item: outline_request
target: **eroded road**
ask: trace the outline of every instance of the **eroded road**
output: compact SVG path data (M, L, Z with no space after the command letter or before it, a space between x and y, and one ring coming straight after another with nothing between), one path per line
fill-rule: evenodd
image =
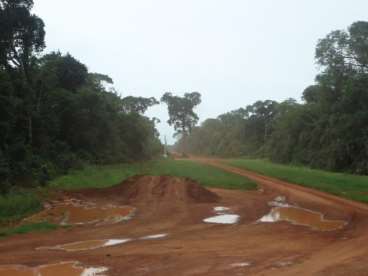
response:
M30 234L11 237L0 241L0 276L31 275L40 268L45 270L41 276L76 275L161 275L364 275L368 274L368 206L353 202L228 166L214 159L196 159L196 161L212 165L228 171L252 178L260 184L260 190L251 192L215 189L207 190L192 181L167 177L135 177L118 186L102 190L87 190L71 193L64 193L59 200L76 203L90 210L94 208L105 210L96 213L101 214L111 209L128 218L110 223L103 223L90 215L96 221L75 226L46 234ZM44 265L60 264L74 267L75 274L46 270ZM89 202L85 207L81 202ZM64 216L71 219L76 216Z

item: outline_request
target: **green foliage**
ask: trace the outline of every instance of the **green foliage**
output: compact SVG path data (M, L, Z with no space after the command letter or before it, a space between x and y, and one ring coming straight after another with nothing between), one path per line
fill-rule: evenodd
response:
M6 223L18 220L38 211L42 209L41 199L33 192L28 192L16 192L10 193L6 195L0 196L0 225Z
M44 56L40 55L44 47L44 25L41 19L31 13L33 1L20 0L12 1L0 0L0 173L0 192L3 193L17 186L27 187L31 186L44 185L52 178L59 174L65 173L72 168L81 168L85 163L100 164L107 164L137 160L149 159L159 154L163 150L155 126L155 121L140 114L157 101L152 98L139 98L137 105L138 112L127 112L124 108L126 102L112 89L106 88L105 83L113 84L112 79L105 75L89 72L86 66L69 54L64 55L59 52L53 52Z
M119 164L115 165L95 166L87 166L83 169L75 170L70 171L67 175L61 176L51 181L50 186L59 189L75 190L79 189L90 188L104 188L113 186L118 184L123 181L129 177L142 173L144 167L147 166L145 163L133 163L131 164Z
M342 30L334 31L319 41L316 50L316 61L321 66L321 71L316 78L316 82L304 90L303 97L304 103L297 103L293 98L280 103L271 101L257 102L251 105L220 116L216 119L211 119L204 122L201 127L195 128L190 136L186 138L189 152L196 154L227 156L241 156L266 157L274 161L284 163L296 163L312 167L336 171L343 171L361 174L368 174L368 58L368 22L356 22L349 27L347 31ZM178 149L183 141L179 141L177 147Z
M266 139L270 136L273 130L272 125L278 109L278 103L271 101L258 101L255 104L221 115L216 119L207 119L200 127L194 128L191 134L187 139L187 143L189 152L198 154L222 156L231 156L254 155L261 153ZM179 141L177 146L180 147L182 141Z
M7 71L12 71L13 68L19 68L29 81L29 72L33 54L36 53L41 52L45 46L44 37L45 37L44 24L42 20L29 12L33 6L33 1L29 0L14 0L10 1L4 0L0 0L0 68L6 68Z
M360 176L340 173L336 173L296 166L275 164L265 160L245 159L234 159L228 161L229 164L237 167L246 169L293 183L327 192L332 194L351 199L368 203L368 176Z
M129 113L133 113L144 114L147 110L150 107L159 104L159 102L153 97L149 98L139 97L128 96L130 97L126 97L122 100L122 104L124 112Z
M192 128L196 125L199 119L198 115L194 112L194 108L201 103L201 95L197 92L185 93L184 97L174 96L168 92L162 96L161 101L166 104L167 104L168 108L169 117L168 124L173 125L176 132L181 135L185 136L191 133Z
M54 52L43 56L40 60L40 71L41 75L39 81L39 85L52 87L51 86L64 89L70 91L74 91L82 86L86 84L88 76L88 71L86 66L77 60L69 54L64 56L59 52Z
M184 157L187 152L187 138L192 132L194 126L198 123L199 119L198 115L194 112L194 108L201 103L201 94L197 92L185 93L184 97L175 96L168 92L161 97L161 102L165 103L168 107L169 119L167 122L170 126L174 126L176 132L173 136L181 136L180 142L177 146L177 150L181 151Z
M21 225L17 227L13 228L6 228L0 229L0 237L6 237L11 235L20 234L24 234L32 232L46 232L55 230L59 228L59 226L54 224L51 224L46 222L42 222L42 223L29 224Z
M229 189L237 189L252 190L256 189L257 185L256 183L244 177L234 174L223 171L214 167L197 163L193 161L185 160L175 160L167 159L169 160L164 160L153 162L148 166L144 170L144 174L152 175L156 175L158 176L163 175L183 177L191 178L197 181L203 185L209 187L213 187Z
M244 189L251 190L257 187L256 183L246 178L226 172L210 166L200 164L192 161L182 160L174 160L169 159L165 160L150 161L142 163L124 164L109 166L93 166L87 167L81 170L76 170L65 176L60 177L52 181L51 186L63 189L101 188L111 187L120 183L129 177L136 175L157 175L155 176L165 175L191 178L206 186L233 189Z

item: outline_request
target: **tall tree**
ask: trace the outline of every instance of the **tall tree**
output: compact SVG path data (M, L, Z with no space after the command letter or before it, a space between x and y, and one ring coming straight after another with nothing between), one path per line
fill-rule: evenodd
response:
M123 98L122 102L123 110L126 113L131 113L144 114L147 110L148 108L158 104L160 103L153 97L148 98L128 96L128 97Z
M176 135L180 135L183 139L184 143L184 147L183 151L185 154L186 148L186 137L191 133L194 126L198 123L199 119L198 115L194 112L194 108L201 103L201 94L197 92L185 93L183 97L175 96L172 93L168 92L162 96L161 101L167 104L168 108L169 117L168 124L175 127Z
M45 38L44 24L42 19L31 13L33 2L32 0L0 0L0 65L10 70L11 68L21 69L30 82L30 65L34 54L39 53L44 49L45 45L44 37Z
M24 93L22 99L25 118L23 118L28 132L28 144L32 144L33 138L33 120L35 116L35 104L37 101L37 93L32 76L32 71L35 66L36 60L35 55L41 52L45 46L45 33L43 20L30 12L33 7L33 0L0 0L0 68L4 69L13 79L17 77L17 93Z
M274 161L286 163L292 162L314 167L338 171L348 171L363 174L368 174L368 88L368 22L359 21L354 23L345 30L339 30L331 32L324 38L320 40L316 48L316 60L322 70L317 76L314 84L306 88L303 93L304 103L300 104L292 99L279 103L271 101L258 102L245 108L222 115L215 119L207 121L193 131L188 139L189 150L195 153L201 152L219 155L245 155L267 157Z

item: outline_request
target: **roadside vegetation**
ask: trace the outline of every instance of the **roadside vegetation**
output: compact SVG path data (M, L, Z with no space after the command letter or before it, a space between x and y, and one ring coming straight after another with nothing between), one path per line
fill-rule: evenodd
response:
M0 195L0 226L4 224L10 223L18 220L31 214L41 210L42 206L40 198L34 191L29 191L23 192L10 193L6 195Z
M40 222L42 223L26 224L15 227L12 227L0 228L0 238L9 236L17 234L24 234L32 232L46 232L58 229L59 227L58 225L47 223L49 222Z
M210 166L197 163L193 161L187 160L164 160L152 163L151 166L147 167L144 174L155 175L167 175L172 176L185 177L193 179L197 181L201 184L208 187L219 188L232 189L249 190L253 190L257 188L257 184L251 180L241 176L226 172L216 168Z
M70 171L68 174L59 177L51 181L49 187L66 190L75 190L89 188L105 188L113 186L130 177L134 175L141 174L144 168L153 161L149 162L127 164L107 165L102 165L98 166L94 165L84 167L83 169L75 170Z
M153 175L157 176L162 175L185 177L191 178L208 187L213 187L233 189L240 189L251 190L257 187L256 183L246 178L222 171L213 167L196 163L188 160L184 160L162 159L162 160L131 164L125 164L110 166L93 166L80 170L76 170L67 175L58 178L51 182L50 186L61 189L103 188L110 187L118 184L129 177L135 175Z
M265 175L273 177L293 183L312 188L350 199L363 202L368 203L368 176L363 176L348 174L330 172L302 167L287 165L276 164L265 160L245 159L232 159L226 162L233 166L253 171Z
M146 160L155 157L163 151L155 125L156 120L144 116L145 110L159 103L155 98L131 97L122 98L113 87L113 80L107 75L89 71L87 66L71 55L58 52L43 53L45 46L45 25L42 19L32 13L33 0L4 1L0 0L0 162L0 195L17 189L42 186L55 177L66 173L71 169L80 168L87 164L96 164L103 165Z
M189 137L183 136L177 145L176 152L182 152L184 148L188 153L207 156L237 157L248 156L260 158L266 158L278 163L291 164L295 163L314 168L332 171L345 172L356 174L368 174L368 43L368 22L359 21L354 23L345 30L337 30L328 34L318 42L315 53L315 58L320 70L313 83L303 91L302 101L291 99L280 102L269 100L258 101L253 104L240 104L239 109L223 114L216 118L206 120L198 127L192 127Z
M120 184L124 180L135 175L164 175L191 178L208 187L247 190L252 190L257 188L257 184L249 179L217 169L213 167L186 160L160 159L161 160L127 164L123 164L99 166L92 165L78 170L71 170L68 174L59 177L51 181L48 186L42 189L33 189L26 192L10 193L6 195L0 196L0 236L5 236L13 234L56 229L55 225L45 223L20 225L15 228L6 226L15 223L28 216L41 210L42 208L42 198L60 190L74 190L92 188L105 188Z

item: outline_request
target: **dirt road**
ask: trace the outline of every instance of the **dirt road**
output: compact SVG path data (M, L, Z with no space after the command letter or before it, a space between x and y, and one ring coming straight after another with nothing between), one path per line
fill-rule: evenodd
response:
M113 224L98 224L81 225L45 234L28 234L0 240L0 276L27 275L32 274L2 274L1 265L14 265L18 264L32 268L42 265L77 261L88 267L108 267L107 275L154 275L219 275L368 275L368 208L363 204L352 202L238 169L226 166L215 160L197 159L196 161L205 163L252 178L260 184L260 190L251 192L219 189L206 190L192 181L166 177L139 177L112 188L101 190L87 190L60 195L64 198L73 198L77 202L89 201L100 207L110 204L117 206L129 206L136 210L133 217L126 221ZM258 221L276 207L269 203L298 207L301 211L306 209L323 214L326 221L345 222L343 228L330 231L318 231L310 225L298 225L285 221L275 223ZM56 246L83 241L95 241L102 240L101 246L91 250L73 251L64 251ZM205 223L203 220L217 216L236 219L228 224ZM76 248L73 243L65 248ZM42 274L42 276L67 274L54 274Z

